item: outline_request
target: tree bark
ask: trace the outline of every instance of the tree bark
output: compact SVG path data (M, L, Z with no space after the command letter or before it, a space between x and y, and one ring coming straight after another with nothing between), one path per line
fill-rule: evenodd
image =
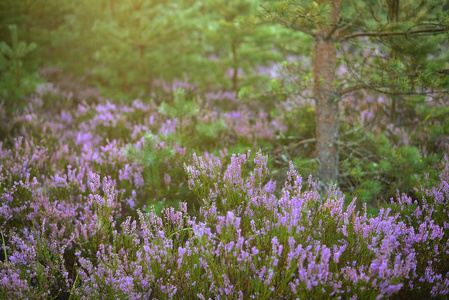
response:
M335 28L339 19L340 11L340 0L323 0L319 2L329 2L331 5L330 20L330 24L318 27L315 33L314 62L314 94L316 106L316 157L319 162L319 168L318 175L319 179L325 183L338 181L339 172L338 169L338 159L339 155L337 142L339 138L339 111L338 107L339 97L335 83L335 79L337 56L335 44L338 37L338 32Z

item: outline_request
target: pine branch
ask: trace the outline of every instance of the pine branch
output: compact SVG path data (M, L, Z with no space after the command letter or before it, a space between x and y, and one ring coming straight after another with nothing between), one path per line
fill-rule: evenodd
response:
M302 32L310 36L315 38L315 33L310 30L307 29L300 26L295 25L292 23L287 26L289 27L294 30Z
M281 148L279 148L273 152L277 154L282 152L286 150L294 149L302 145L310 143L314 143L316 142L316 138L310 138L308 139L302 140L296 143L288 145L288 146Z
M420 94L416 92L402 92L396 93L398 92L390 92L380 89L388 86L376 86L368 84L364 82L360 83L349 86L340 90L339 92L341 96L358 90L365 89L371 89L380 92L388 94L403 94L407 95L412 94ZM393 76L390 78L396 78L399 76L403 76L405 75L409 77L414 77L418 76L421 72L411 72L411 73ZM449 75L449 69L441 69L434 72L443 75Z
M289 22L279 22L284 26L290 28L294 30L302 32L310 36L315 38L315 33L312 31L308 29L294 24L295 21L300 18L304 18L310 21L311 20L309 16L308 15L298 14L296 18L293 20ZM275 14L278 12L269 9L267 8L263 5L261 5L261 7L266 13L271 14Z
M405 36L426 33L435 34L439 34L444 33L449 31L449 28L445 27L446 28L424 29L407 31L393 32L363 32L355 33L344 36L341 40L342 41L346 41L350 39L361 37L377 37L398 36Z
M368 85L364 83L359 83L361 84L356 84L345 88L340 90L339 92L341 96L342 96L349 93L369 87Z
M339 28L339 32L343 32L348 29L356 23L359 19L361 15L360 11L350 22ZM325 38L327 39L331 37L331 34L330 34Z

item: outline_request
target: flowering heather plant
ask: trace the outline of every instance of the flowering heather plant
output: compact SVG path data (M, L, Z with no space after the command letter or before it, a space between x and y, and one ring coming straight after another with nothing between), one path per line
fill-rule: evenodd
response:
M16 196L11 194L12 174L20 174L20 170L12 166L2 170L2 234L4 239L0 267L0 287L6 298L32 298L58 295L80 299L113 298L133 299L150 298L246 298L259 299L282 298L388 298L410 295L419 297L444 296L449 292L448 263L449 253L448 232L449 166L448 158L444 161L439 186L420 185L421 199L415 201L404 195L393 201L392 207L382 210L376 218L355 210L354 200L346 207L342 193L332 186L323 194L319 193L317 184L310 177L306 184L291 165L287 180L279 191L273 181L267 181L267 157L258 152L254 157L249 153L232 156L226 168L223 158L212 156L194 156L192 165L185 165L189 186L201 202L200 211L195 217L187 212L187 203L181 202L177 210L172 207L164 209L161 214L138 212L138 217L118 220L120 199L112 181L92 173L80 180L89 190L81 191L76 201L49 199L34 185L23 183L29 194L22 211L30 212L20 224L12 221L8 210ZM254 167L248 176L245 170L250 166ZM40 160L32 160L36 167Z

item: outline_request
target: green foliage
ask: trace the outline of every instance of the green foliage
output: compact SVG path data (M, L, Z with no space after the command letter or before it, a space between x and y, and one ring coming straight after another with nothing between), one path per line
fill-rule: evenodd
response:
M391 143L389 139L383 134L376 135L368 135L363 137L359 134L354 133L345 137L341 144L343 148L340 165L342 177L341 185L351 196L357 197L360 203L367 203L369 207L375 208L379 208L380 202L389 202L390 198L395 196L398 190L411 195L415 195L414 187L416 187L417 181L416 173L419 179L428 173L433 184L438 180L437 174L435 170L438 163L442 158L441 153L424 156L417 146L402 146L398 147ZM362 141L354 143L352 147L346 147L351 141Z
M235 92L241 97L250 96L246 92L250 88L256 90L260 87L266 86L269 82L266 75L257 73L257 67L266 66L282 60L281 53L272 48L285 42L286 38L292 38L292 34L281 27L260 22L257 17L259 1L249 0L239 0L225 1L207 0L204 9L207 14L207 25L202 32L206 41L207 53L213 56L213 60L221 62L215 68L216 73L211 74L211 83L215 85L218 81L222 86Z
M272 111L272 117L279 119L285 124L286 130L282 132L279 132L276 138L276 144L274 148L282 150L280 160L281 165L286 166L288 161L292 160L300 173L304 176L308 176L309 174L313 174L317 167L313 155L315 143L314 137L316 128L315 113L314 107L306 105L298 108L293 105L295 104L290 103L285 106Z
M224 120L223 119L219 119L209 124L205 123L198 123L196 126L196 131L198 135L198 139L204 143L208 145L213 145L215 141L220 140L220 138L226 135L226 132L227 126Z
M198 113L199 108L198 104L194 102L187 99L186 96L185 90L178 88L173 91L173 103L164 102L163 101L159 107L159 113L162 115L168 116L177 120L179 129L176 133L178 140L180 144L184 144L184 143L188 137L186 134L186 122Z
M447 9L443 8L447 1L436 0L419 3L412 1L400 1L394 13L389 5L380 5L366 1L358 1L350 4L354 5L342 5L342 24L350 24L342 34L348 34L355 32L392 33L405 33L392 35L386 34L382 37L365 40L357 39L351 39L351 50L343 53L348 56L345 60L347 64L367 86L379 91L386 91L392 94L426 93L433 89L441 90L449 88L449 79L440 71L447 68L447 21ZM373 63L369 63L365 60L357 61L349 56L361 58L366 57L368 52ZM420 32L415 34L407 34L407 32ZM355 50L356 45L360 51Z
M189 118L193 116L197 113L199 108L197 104L193 102L186 99L186 94L184 89L177 88L173 92L173 103L171 104L163 101L159 107L159 113L173 118L177 118L181 122L180 124L181 128L184 124L182 123L184 119Z
M299 157L295 157L294 159L293 157L293 164L295 168L299 173L304 175L305 176L308 174L315 174L318 168L318 165L316 160L315 159L311 159Z
M66 22L53 32L53 45L63 53L57 58L57 62L67 69L83 75L90 75L102 89L103 95L132 99L136 97L150 98L157 80L165 80L170 81L176 78L180 78L192 65L186 63L196 46L194 37L196 23L192 22L198 14L198 5L183 0L166 2L162 1L107 1L101 0L94 3L90 1L79 1L70 5ZM69 45L73 45L74 49L65 49Z
M377 199L381 194L382 189L382 185L379 181L369 180L365 180L367 181L363 181L359 188L354 192L354 195L363 203L369 203L373 199Z
M35 43L27 43L24 41L19 40L17 24L8 26L10 33L11 41L10 45L3 41L0 44L0 71L2 71L0 77L0 99L7 99L8 108L12 108L17 100L34 90L35 86L39 79L36 73L29 73L24 67L23 62L26 57L38 47Z
M176 204L180 201L185 201L189 199L189 192L187 186L181 184L185 179L185 174L183 169L183 165L186 161L186 153L174 150L178 147L176 139L173 135L168 135L163 138L148 134L146 137L141 149L133 147L129 148L125 155L137 164L143 167L143 171L145 183L144 193L141 197L145 199L145 204L150 204L156 207L159 212L163 206Z
M321 2L306 0L300 1L288 0L283 1L264 1L267 2L263 6L265 13L262 18L267 21L280 23L287 27L300 27L311 30L319 26L328 25L330 21L328 18L330 8L330 4L325 1L319 1Z

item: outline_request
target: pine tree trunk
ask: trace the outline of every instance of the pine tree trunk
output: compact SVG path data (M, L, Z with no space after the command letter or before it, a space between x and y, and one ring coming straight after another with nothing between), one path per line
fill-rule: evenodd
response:
M338 181L339 172L338 171L338 147L337 143L339 138L339 115L338 104L339 98L335 84L335 79L337 55L335 45L335 41L338 34L338 30L333 30L333 24L337 24L339 18L340 6L340 0L323 0L331 3L331 24L329 25L317 28L316 35L316 43L314 49L314 94L316 106L316 136L317 140L316 149L316 156L320 164L318 176L320 180L326 183L330 181Z

